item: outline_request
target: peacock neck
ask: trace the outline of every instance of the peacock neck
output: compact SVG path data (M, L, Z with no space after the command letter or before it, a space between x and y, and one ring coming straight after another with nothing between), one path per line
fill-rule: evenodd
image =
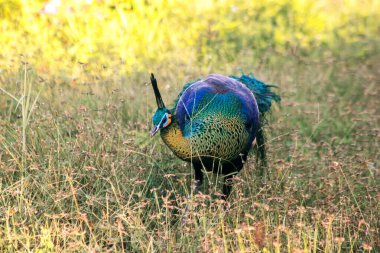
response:
M191 149L190 140L184 138L183 134L176 118L176 115L172 115L172 123L167 127L160 130L161 136L161 137L167 146L173 151L175 155L184 160L189 160L191 156Z

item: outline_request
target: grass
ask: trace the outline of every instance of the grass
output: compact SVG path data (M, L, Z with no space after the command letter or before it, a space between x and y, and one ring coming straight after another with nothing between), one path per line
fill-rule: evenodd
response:
M155 106L148 73L99 77L99 72L87 71L84 65L75 83L63 82L54 76L43 80L29 64L19 62L20 70L5 70L1 75L0 168L0 251L69 252L121 252L210 252L376 252L379 248L379 142L378 87L379 53L375 50L372 55L362 59L341 58L337 56L321 57L313 61L297 56L277 57L276 61L258 62L248 56L235 65L213 66L209 72L230 71L239 66L243 69L254 69L258 77L271 83L277 83L283 100L280 106L275 106L267 128L270 166L270 180L262 182L255 172L253 157L247 163L234 184L234 191L226 204L219 200L220 184L211 174L201 193L191 195L191 168L172 154L159 138L149 138L150 119ZM196 65L192 70L170 67L165 71L156 74L165 100L174 99L182 84L204 74ZM186 73L182 81L175 73Z
M0 252L379 252L380 180L380 137L379 99L380 91L379 2L375 1L304 1L291 0L269 1L125 1L65 1L56 13L43 13L44 1L0 0L1 49L0 56ZM158 137L150 138L151 117L156 108L154 96L148 80L150 72L155 72L166 106L173 102L185 83L211 73L238 75L241 70L254 73L257 78L277 85L283 102L274 106L266 129L269 165L269 178L263 181L258 175L253 153L234 183L234 189L227 203L220 200L221 184L216 176L208 174L200 194L192 192L191 184L193 173L190 165L176 158Z

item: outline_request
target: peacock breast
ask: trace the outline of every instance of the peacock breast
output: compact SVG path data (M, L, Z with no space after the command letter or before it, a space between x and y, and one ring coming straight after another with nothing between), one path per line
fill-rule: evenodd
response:
M172 151L180 158L187 161L202 160L206 158L213 159L219 159L225 161L231 161L246 151L250 146L253 140L254 135L251 128L247 127L239 117L227 117L220 113L211 114L202 120L196 119L191 123L187 124L183 132L176 121L173 125L161 131L161 136L163 140ZM191 134L187 133L192 130Z
M235 117L228 115L227 116L222 113L216 113L210 115L201 121L197 121L194 126L190 126L193 132L188 138L193 151L191 156L194 158L209 157L229 161L233 160L246 151L253 139L254 135L251 130L243 121L240 117Z

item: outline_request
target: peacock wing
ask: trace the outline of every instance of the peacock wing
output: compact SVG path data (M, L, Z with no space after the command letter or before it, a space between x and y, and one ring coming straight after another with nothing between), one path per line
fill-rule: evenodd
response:
M215 74L207 77L206 79L195 82L187 86L185 90L181 93L176 105L176 113L177 121L185 138L204 131L205 124L217 127L224 122L229 122L229 119L240 120L242 124L250 128L257 128L258 118L258 114L257 105L252 93L243 85L239 82L231 78Z

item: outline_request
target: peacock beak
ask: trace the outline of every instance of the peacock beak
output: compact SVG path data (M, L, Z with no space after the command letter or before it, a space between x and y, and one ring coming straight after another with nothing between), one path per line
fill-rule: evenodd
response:
M152 137L158 132L160 128L157 126L153 126L150 133L151 137Z

